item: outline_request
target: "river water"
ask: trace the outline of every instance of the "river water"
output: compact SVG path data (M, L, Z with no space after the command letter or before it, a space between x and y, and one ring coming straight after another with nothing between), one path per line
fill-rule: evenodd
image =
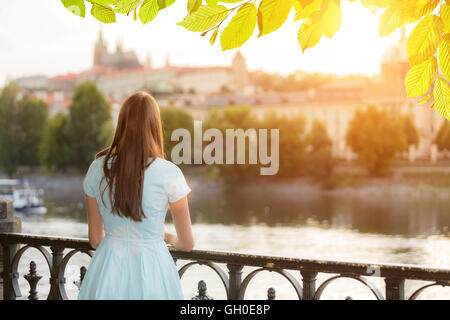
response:
M297 187L295 183L273 186L254 186L245 188L233 193L227 193L215 184L206 185L202 182L190 181L193 191L190 197L190 207L197 249L223 250L247 253L328 260L380 263L398 263L450 268L450 199L447 192L433 192L411 187L371 187L360 189L348 189L330 193L322 192L306 187ZM50 182L35 181L44 186L48 212L43 216L22 215L23 232L39 234L78 237L87 237L87 226L80 177L73 177L64 181ZM266 299L268 287L275 287L277 299L295 299L296 295L288 282L280 275L264 271L256 276L248 287L246 298L255 299ZM205 267L195 266L184 274L182 281L185 297L189 299L196 294L196 287L199 280L205 280L208 286L208 294L217 299L225 299L225 292L220 280L213 271ZM322 299L343 299L349 295L354 299L373 299L369 290L355 280L341 279L331 284L324 292ZM48 271L43 260L37 251L29 250L23 257L20 264L22 294L25 299L28 287L22 276L27 270L27 265L32 258L38 263L38 273L44 276L37 287L41 297L45 297L48 291ZM80 265L89 265L89 258L81 253L73 257L66 274L66 289L70 298L76 298L78 290L72 282L78 279ZM436 288L425 291L420 297L424 299L450 298L450 288ZM406 285L406 297L410 295L422 282L408 281ZM370 278L374 285L384 293L384 281L379 278ZM331 275L319 274L317 286ZM167 228L174 230L168 214ZM301 276L296 272L291 272L300 282ZM254 269L246 267L243 276ZM180 266L186 262L177 262Z

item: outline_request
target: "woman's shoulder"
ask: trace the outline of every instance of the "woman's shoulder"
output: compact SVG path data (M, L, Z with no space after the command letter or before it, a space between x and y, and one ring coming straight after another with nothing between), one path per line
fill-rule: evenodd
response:
M106 157L106 155L103 155L94 159L91 165L97 166L101 166L102 168L105 159Z
M94 159L91 163L89 167L88 172L96 172L103 169L103 165L105 157L104 155Z
M156 158L154 162L160 169L164 169L170 172L177 172L175 173L181 172L180 168L177 165L170 161L162 158Z

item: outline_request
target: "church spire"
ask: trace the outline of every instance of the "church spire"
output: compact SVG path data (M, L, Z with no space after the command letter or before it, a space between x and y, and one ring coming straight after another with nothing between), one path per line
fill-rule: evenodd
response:
M165 66L166 68L170 67L170 62L169 53L167 53L166 56Z
M99 45L104 45L103 34L102 26L100 23L99 29L97 43Z
M145 67L146 69L150 69L152 68L151 57L150 59L150 55L147 51L145 63Z

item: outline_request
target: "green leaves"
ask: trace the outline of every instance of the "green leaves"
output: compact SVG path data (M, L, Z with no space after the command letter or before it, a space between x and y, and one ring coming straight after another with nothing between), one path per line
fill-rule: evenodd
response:
M433 15L427 15L416 25L408 39L407 46L407 52L409 61L411 65L419 64L428 59L433 55L434 55L438 46L442 31L443 26L440 17Z
M108 6L104 6L93 3L92 6L91 12L92 16L96 18L98 20L104 23L111 23L116 22L115 14L112 8Z
M228 16L229 9L221 5L213 6L209 6L201 5L199 9L191 14L185 16L184 20L176 24L185 27L188 31L200 32L205 31L215 26Z
M144 0L144 1L139 9L139 17L142 23L145 24L153 20L157 15L159 10L158 1L156 0Z
M83 0L61 0L61 1L66 8L73 13L81 17L85 17L85 5Z
M323 34L329 38L332 38L336 32L340 29L342 22L342 13L340 5L340 0L331 0L328 5L328 6L323 15Z
M226 50L234 48L239 47L248 40L253 33L256 25L256 21L257 9L253 4L247 3L239 9L235 15L227 26L223 31L221 35L221 42L222 50Z
M188 0L186 7L188 14L177 24L192 32L201 32L202 37L211 31L209 41L212 46L220 35L221 50L228 50L242 46L252 35L257 23L259 31L258 37L271 33L281 27L287 19L293 6L295 10L295 21L301 20L297 36L302 52L318 44L323 35L331 39L341 27L343 17L340 0L260 0L259 2L247 0ZM418 97L426 94L439 70L444 74L435 82L434 91L423 97L422 103L433 97L435 101L444 101L450 75L450 0L359 0L362 5L374 12L379 9L386 8L381 16L379 24L379 36L386 36L407 23L414 23L415 27L409 37L407 44L407 54L411 68L405 80L407 94L411 97ZM109 23L116 21L115 13L128 14L134 10L133 17L135 21L138 15L143 25L155 19L159 11L172 5L176 0L86 0L92 4L91 14L99 21ZM85 0L65 0L61 0L62 4L73 13L85 17ZM440 100L433 96L438 92ZM351 2L358 2L358 0L347 0Z
M444 33L450 33L450 5L443 3L440 9L440 13L444 26L443 25Z
M419 102L419 104L424 104L430 99L432 95L430 94L428 94L424 96Z
M158 0L158 5L160 10L168 7L172 5L175 1L176 0Z
M320 9L320 8L322 4L323 0L294 0L294 8L296 12L296 13L294 21L295 21L308 18L314 12Z
M216 28L213 33L209 41L212 46L214 44L218 34L218 29Z
M399 15L391 8L386 9L380 19L379 26L379 35L382 36L386 36L390 34L401 25L401 19Z
M437 65L436 52L439 45L439 51L438 55L440 68L447 78L450 76L450 35L442 35L448 21L447 12L445 7L441 6L440 16L428 14L419 21L409 37L407 44L407 53L411 68L409 71L405 81L406 90L409 97L417 97L425 94L428 90L438 70ZM432 95L435 109L443 116L449 119L450 97L450 90L446 79L439 76L435 81ZM431 10L437 5L435 0L433 0L427 8L424 0L420 0L418 5L420 9L416 9L415 13ZM428 94L418 103L424 103L432 96ZM444 17L444 22L441 18Z
M260 31L259 36L261 36L272 32L278 29L284 23L288 16L290 12L293 5L293 0L262 0L258 9L258 26Z
M104 6L109 6L114 4L118 1L116 0L86 0L92 3L94 3Z
M306 49L310 48L314 46L319 42L322 35L322 21L319 12L316 12L317 14L312 15L312 17L305 20L301 26L298 33L298 41L302 49L303 54Z
M409 97L417 97L422 95L426 93L430 86L436 72L437 66L437 61L434 56L420 64L414 65L409 71L406 78L405 82L407 93Z
M439 61L439 65L441 70L447 79L450 79L450 34L446 34L442 39L439 45L439 55L438 53Z
M194 12L199 8L202 3L202 0L188 0L187 5L187 9L189 14L193 13Z
M115 7L115 11L119 13L123 13L127 14L132 11L136 9L142 1L143 0L119 0L116 5Z
M434 98L434 106L437 111L448 120L450 121L450 88L447 81L444 78L438 77L438 79L436 80L433 92Z

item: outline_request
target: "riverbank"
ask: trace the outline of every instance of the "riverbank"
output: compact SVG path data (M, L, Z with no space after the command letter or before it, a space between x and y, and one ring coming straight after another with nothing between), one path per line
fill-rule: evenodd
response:
M229 188L233 192L244 192L250 190L265 189L269 188L278 193L293 194L300 192L304 194L311 194L315 193L337 195L352 193L365 194L370 195L383 193L406 194L413 195L417 193L449 197L450 191L450 164L443 163L439 165L405 166L393 166L385 176L375 177L368 175L365 170L357 166L345 164L337 166L332 175L325 179L318 180L311 177L289 178L280 179L272 176L252 182ZM60 199L72 198L74 193L83 193L82 184L85 175L79 172L63 173L46 173L39 170L23 171L14 178L26 178L32 186L44 189L47 196L56 196ZM226 187L221 182L220 177L214 176L206 166L185 166L181 168L193 190L207 190L217 192ZM5 178L4 174L0 174L0 178Z

